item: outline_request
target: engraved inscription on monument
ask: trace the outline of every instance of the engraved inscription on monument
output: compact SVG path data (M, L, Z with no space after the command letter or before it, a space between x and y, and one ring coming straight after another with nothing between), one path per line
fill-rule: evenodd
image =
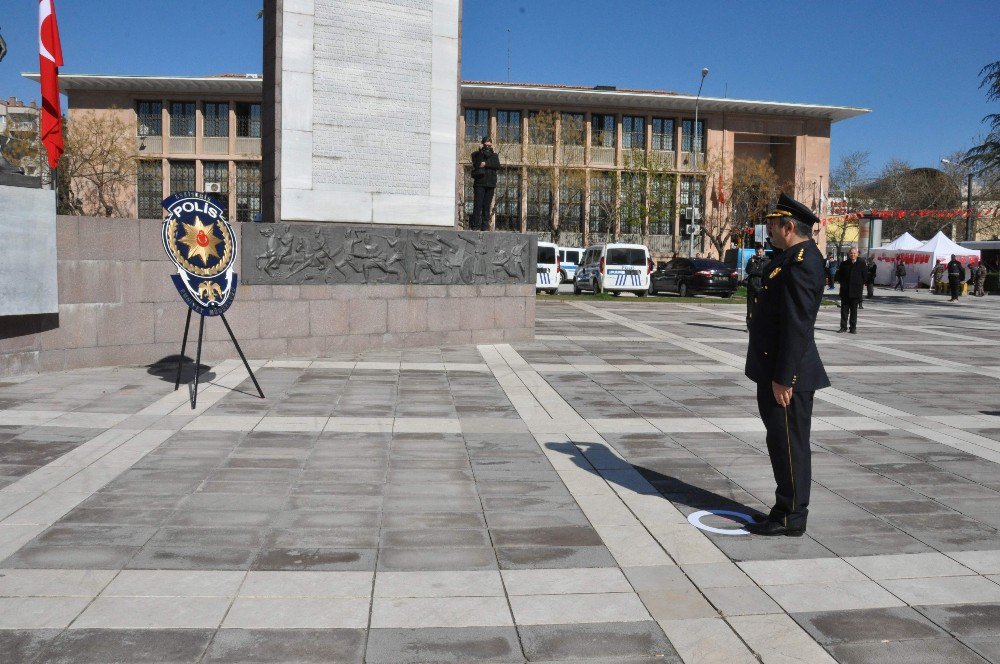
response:
M536 242L534 236L510 233L489 233L415 229L280 223L244 226L243 281L249 284L356 284L489 285L534 283Z
M275 221L310 221L448 227L455 227L459 99L459 0L286 0L273 9L281 14L273 44L275 76L265 71L266 98L275 100L275 147L265 155L265 181L279 180Z
M431 32L432 11L419 2L374 2L370 0L317 0L315 26L316 59L314 77L314 99L327 99L329 103L315 104L313 169L315 182L402 194L418 194L428 189L430 176Z

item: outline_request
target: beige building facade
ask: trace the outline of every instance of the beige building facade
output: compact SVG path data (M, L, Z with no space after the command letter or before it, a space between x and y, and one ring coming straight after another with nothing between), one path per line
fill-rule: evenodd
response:
M569 247L612 239L645 242L657 256L687 250L692 243L697 251L709 251L703 235L690 244L686 232L689 224L699 225L719 203L719 180L726 181L737 159L764 160L774 169L785 191L820 212L821 200L830 179L830 124L869 112L860 108L703 97L658 91L481 82L467 82L462 85L463 185L458 193L461 219L468 219L472 209L470 158L484 136L491 136L504 164L497 187L492 224L495 229L535 232Z
M503 161L490 228L534 233L568 246L614 239L647 243L657 256L688 250L709 251L704 234L689 242L688 225L702 223L719 203L718 186L738 159L764 160L775 170L785 190L820 213L830 171L830 125L869 112L860 108L703 97L660 91L480 82L463 82L460 97L456 209L459 226L466 226L472 210L471 154L485 135L492 137ZM236 221L256 221L261 213L261 78L252 74L197 78L79 75L61 75L59 84L68 98L68 121L81 112L113 113L134 130L139 167L130 208L138 218L160 218L160 201L172 192L194 189L215 193Z

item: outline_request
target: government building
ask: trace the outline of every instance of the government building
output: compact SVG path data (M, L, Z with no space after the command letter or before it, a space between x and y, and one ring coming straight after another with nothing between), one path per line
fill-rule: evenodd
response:
M583 87L469 81L461 84L459 179L455 212L458 223L465 227L472 210L471 156L484 136L491 136L502 161L490 227L499 230L530 232L570 247L611 239L645 242L658 257L693 246L700 251L709 247L702 234L691 244L686 232L706 218L726 195L721 185L736 159L764 160L775 170L784 190L818 211L829 181L831 124L869 112L862 108L705 97L662 91L621 89L610 86ZM134 192L127 206L138 218L161 218L160 201L172 192L194 189L215 193L239 222L258 220L261 210L261 115L262 79L255 75L227 75L211 77L153 77L62 74L59 85L68 98L69 123L81 112L114 113L133 129L138 165Z

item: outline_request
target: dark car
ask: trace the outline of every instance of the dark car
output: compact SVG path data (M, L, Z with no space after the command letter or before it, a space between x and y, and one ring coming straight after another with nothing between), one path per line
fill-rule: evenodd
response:
M738 287L738 273L719 260L678 258L665 263L661 262L651 276L650 285L650 294L656 294L662 292L675 292L682 296L701 294L712 294L730 298Z

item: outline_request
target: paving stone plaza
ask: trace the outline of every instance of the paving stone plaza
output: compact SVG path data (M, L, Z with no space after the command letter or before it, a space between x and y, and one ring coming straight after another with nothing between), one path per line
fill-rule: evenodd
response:
M746 341L742 305L684 305L664 299L574 302L539 299L535 342L341 355L318 361L255 362L267 400L258 399L239 361L214 365L194 411L184 391L174 392L169 369L127 367L83 370L9 379L0 389L0 662L667 662L740 664L745 662L954 663L1000 661L1000 419L996 390L1000 301L966 298L957 306L928 294L893 296L884 290L861 312L860 335L837 335L837 308L822 308L816 338L835 387L818 393L813 430L814 485L808 534L801 538L763 538L738 533L739 517L707 516L701 523L730 533L703 531L687 520L697 510L728 510L754 516L769 506L774 487L751 383L741 375Z

